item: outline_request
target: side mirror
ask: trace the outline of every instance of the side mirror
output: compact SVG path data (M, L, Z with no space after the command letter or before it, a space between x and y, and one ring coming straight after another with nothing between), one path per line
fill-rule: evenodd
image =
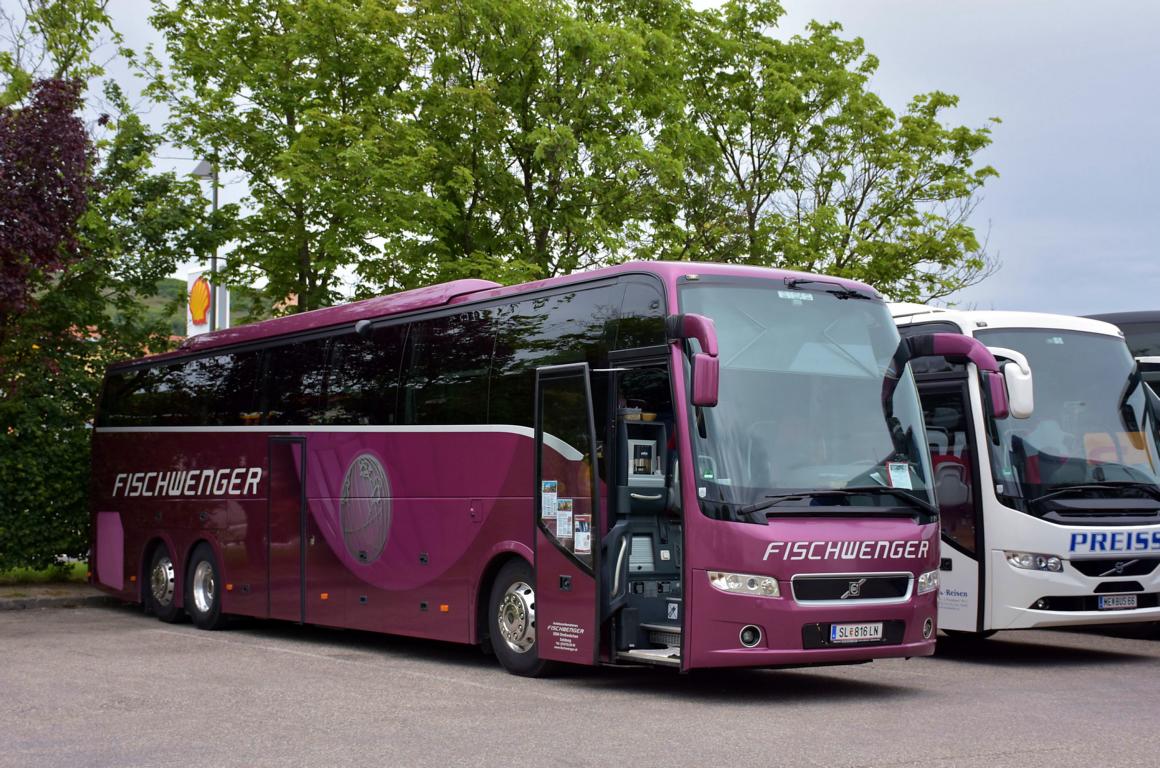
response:
M719 358L703 353L697 353L693 355L692 380L692 402L694 406L709 407L717 406L719 391Z
M979 341L969 336L952 333L934 333L905 338L905 343L908 349L910 359L929 356L938 356L959 362L975 364L982 376L982 381L989 390L992 414L997 419L1007 418L1009 412L1009 405L1005 383L995 356Z
M710 318L696 314L670 315L666 320L666 332L669 339L674 340L696 339L701 350L692 356L692 405L703 407L712 407L717 404L719 392L719 373L718 342L714 323Z
M1032 372L1027 358L1021 353L1007 348L991 347L990 350L997 359L1002 359L1000 365L1007 392L1010 414L1014 419L1029 419L1034 411L1034 400Z

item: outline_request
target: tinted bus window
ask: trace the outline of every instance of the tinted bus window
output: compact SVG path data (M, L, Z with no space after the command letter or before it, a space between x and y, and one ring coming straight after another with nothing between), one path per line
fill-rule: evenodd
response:
M1119 325L1125 336L1126 341L1133 355L1137 357L1143 357L1160 356L1160 323L1123 323Z
M623 349L660 345L665 344L664 301L658 286L644 283L631 282L626 285L619 318L616 348Z
M99 426L138 426L153 424L155 415L157 395L155 390L159 375L155 368L139 368L135 370L111 373L107 376L103 393Z
M490 314L481 310L412 323L407 344L407 363L404 370L402 423L426 425L443 424L479 424L487 422L488 382L494 338Z
M616 331L616 321L623 292L620 285L609 285L536 298L500 307L496 310L497 334L490 387L490 422L531 426L533 417L533 397L535 368L543 366L587 361L592 367L603 367Z
M329 341L325 339L315 339L309 341L290 343L264 350L265 376L261 403L262 423L278 425L301 425L325 423L325 387L327 356Z
M375 329L369 338L353 333L337 338L333 346L327 392L327 423L346 424L387 425L396 423L395 414L400 366L407 329L406 324Z
M167 394L159 399L158 403L165 411L155 414L155 423L179 426L229 426L256 422L258 416L254 397L259 368L259 355L255 352L227 354L194 359L162 369L161 387Z

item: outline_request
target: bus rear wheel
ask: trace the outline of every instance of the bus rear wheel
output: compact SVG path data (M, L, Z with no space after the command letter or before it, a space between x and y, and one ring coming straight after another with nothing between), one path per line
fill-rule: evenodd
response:
M183 614L176 601L176 568L166 544L158 544L154 550L150 562L148 582L146 586L144 599L147 612L152 614L162 621L172 623L180 621Z
M512 674L533 677L540 676L549 671L548 663L540 659L538 653L535 606L535 588L530 566L524 560L512 560L501 568L492 587L489 605L489 631L492 648L503 667Z
M224 626L225 620L221 607L221 583L220 572L212 549L207 543L201 543L196 547L191 555L186 583L186 594L185 599L186 609L195 625L204 630L216 630Z

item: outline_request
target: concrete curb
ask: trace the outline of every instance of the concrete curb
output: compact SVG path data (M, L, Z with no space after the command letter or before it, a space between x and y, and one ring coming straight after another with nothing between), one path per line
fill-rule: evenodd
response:
M92 589L77 590L66 594L23 594L19 586L9 590L0 590L0 612L31 609L60 608L72 608L95 605L113 605L120 602L115 598ZM5 591L11 591L19 594L5 594Z

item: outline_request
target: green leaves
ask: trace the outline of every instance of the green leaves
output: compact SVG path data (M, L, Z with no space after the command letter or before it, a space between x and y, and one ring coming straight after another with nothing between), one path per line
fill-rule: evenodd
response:
M839 275L865 280L896 299L919 300L945 296L988 275L994 268L968 221L980 189L996 171L988 166L974 169L974 157L990 144L990 126L975 128L944 126L943 115L958 104L955 97L939 92L917 96L903 115L894 115L867 86L878 60L865 53L861 40L842 40L838 25L810 24L805 34L785 41L772 37L769 27L781 17L776 3L732 2L701 14L690 33L687 117L694 128L675 134L674 153L686 161L684 178L667 190L674 202L657 217L655 244L665 258L743 262Z

